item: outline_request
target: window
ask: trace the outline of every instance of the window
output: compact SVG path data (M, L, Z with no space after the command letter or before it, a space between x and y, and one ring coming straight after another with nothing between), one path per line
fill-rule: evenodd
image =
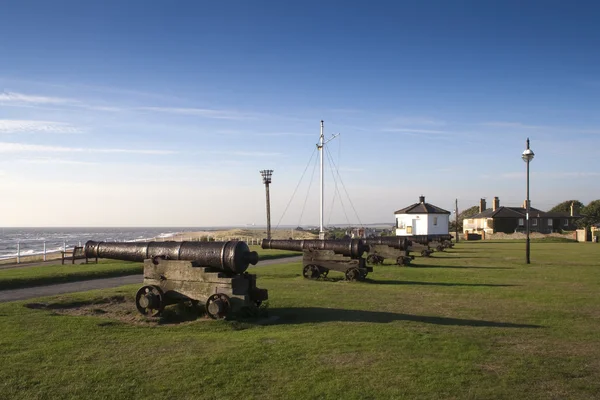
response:
M437 226L438 222L438 217L434 217L433 220L433 225L436 226Z
M564 227L568 227L569 223L568 219L565 219L564 222Z
M548 226L553 226L553 220L552 219L548 219Z
M405 229L405 222L401 220L397 220L397 228L400 229Z
M519 218L518 223L519 226L524 226L524 220L523 218Z
M407 226L406 229L406 233L411 234L412 234L412 226Z
M532 219L532 226L537 226L537 221L538 223L537 219Z

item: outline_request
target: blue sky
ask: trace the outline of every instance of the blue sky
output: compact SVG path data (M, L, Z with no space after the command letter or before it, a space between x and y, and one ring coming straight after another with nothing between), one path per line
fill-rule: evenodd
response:
M577 198L586 203L599 197L600 113L600 6L594 2L514 1L318 1L143 2L139 1L1 1L0 56L0 226L196 226L265 224L264 190L258 170L275 169L271 191L273 224L318 224L317 175L308 190L313 163L300 181L318 140L320 119L325 121L325 134L342 133L328 145L332 160L339 169L338 197L330 170L326 172L326 224L393 222L393 212L416 201L422 193L430 203L451 210L457 197L461 209L478 203L478 198L499 196L502 205L518 206L525 198L525 164L519 159L528 136L536 156L531 165L531 204L544 210L566 199Z

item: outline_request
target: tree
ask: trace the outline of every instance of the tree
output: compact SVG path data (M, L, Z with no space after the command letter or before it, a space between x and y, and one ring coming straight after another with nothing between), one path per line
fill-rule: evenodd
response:
M459 212L458 221L459 232L462 232L463 226L463 221L464 219L468 219L479 213L479 206L473 206L463 210L460 214ZM454 219L450 218L452 219L449 222L449 230L452 232L456 231L455 230L455 223Z
M578 226L587 228L595 224L600 223L600 199L589 202L589 204L582 208L580 212L584 217L578 221Z
M572 203L574 206L574 214L579 214L584 206L585 205L578 200L568 200L560 203L555 206L551 209L550 208L549 212L565 212L570 213Z

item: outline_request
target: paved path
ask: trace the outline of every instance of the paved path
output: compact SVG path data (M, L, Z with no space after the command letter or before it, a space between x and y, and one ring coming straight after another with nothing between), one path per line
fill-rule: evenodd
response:
M108 288L137 283L141 285L143 280L142 275L138 274L120 277L97 279L44 286L40 286L27 288L6 290L0 291L0 302L5 302L14 301L46 296ZM303 261L301 256L261 261L256 267L278 264L283 264Z

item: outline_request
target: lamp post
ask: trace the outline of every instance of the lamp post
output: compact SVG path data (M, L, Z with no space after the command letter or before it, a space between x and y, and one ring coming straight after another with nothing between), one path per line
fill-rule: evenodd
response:
M267 224L267 239L271 239L271 233L270 210L270 202L269 185L271 181L273 170L261 170L260 173L261 173L266 190L266 202Z
M527 138L526 145L526 150L522 154L522 158L526 165L526 228L526 263L530 265L530 239L529 235L530 231L529 224L530 222L529 217L530 211L529 188L529 163L533 160L534 156L534 152L530 148L530 143L529 138Z

